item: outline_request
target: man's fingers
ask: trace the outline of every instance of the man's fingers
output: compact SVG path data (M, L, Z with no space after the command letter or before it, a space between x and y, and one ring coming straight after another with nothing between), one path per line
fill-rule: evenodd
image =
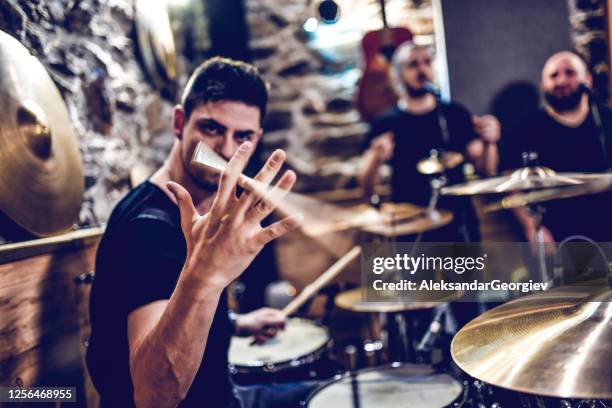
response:
M255 235L254 240L257 245L262 246L279 237L296 228L301 225L304 219L303 214L295 214L278 221L263 229Z
M258 182L257 187L264 191L267 187L278 173L284 163L286 156L285 152L277 148L268 159L265 164L254 179ZM240 198L240 208L245 212L251 207L257 198L255 193L248 191L244 191Z
M232 195L235 195L235 189L239 178L247 164L253 149L253 144L247 141L242 144L235 153L227 165L220 178L219 187L218 192L213 205L213 208L223 209L224 210Z
M274 187L254 206L249 210L249 216L252 216L254 221L258 223L268 216L280 203L293 186L297 178L294 171L288 170L290 171L285 172Z
M198 214L191 197L188 191L183 187L177 183L170 181L166 184L166 186L174 196L180 211L181 227L186 237L190 234L193 223Z

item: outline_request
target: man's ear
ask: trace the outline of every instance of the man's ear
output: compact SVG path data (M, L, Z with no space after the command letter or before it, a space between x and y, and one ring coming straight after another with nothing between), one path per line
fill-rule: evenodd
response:
M586 76L584 81L586 85L587 85L589 89L592 89L593 85L593 80L592 76L590 72L587 72Z
M173 110L172 129L175 136L180 140L182 140L183 132L184 127L186 123L185 111L183 106L179 104L175 106Z

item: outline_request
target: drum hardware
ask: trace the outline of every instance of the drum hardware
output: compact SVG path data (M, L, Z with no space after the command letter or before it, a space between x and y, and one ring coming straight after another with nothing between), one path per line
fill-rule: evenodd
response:
M353 408L361 408L359 388L359 385L356 378L356 369L357 365L356 352L357 350L355 346L351 345L347 345L344 350L346 363L348 369L347 373L350 379L351 389L351 396L352 404Z
M53 235L71 228L77 220L83 199L84 184L80 153L67 108L60 93L42 64L12 36L0 31L0 97L4 103L0 116L0 210L20 227L32 234L40 237ZM9 237L10 231L2 231Z
M406 318L406 312L414 312L431 309L445 305L450 298L446 298L436 302L428 301L408 302L403 298L391 299L387 302L378 301L374 302L366 302L362 300L362 288L359 287L342 292L336 296L335 301L336 306L344 310L360 313L369 313L370 326L380 326L380 341L383 350L387 353L389 361L415 361L417 356L417 350L415 350L413 329Z
M378 366L381 363L380 358L380 354L383 348L383 343L379 340L374 340L366 339L363 344L363 349L365 361L366 365L370 367Z
M447 312L446 306L439 306L436 310L435 314L430 324L428 329L421 339L416 348L417 353L421 362L430 362L425 360L427 355L431 354L434 346L439 336L443 330L442 321Z
M75 284L79 285L88 284L92 284L95 277L95 273L93 270L81 274L74 278L74 280Z

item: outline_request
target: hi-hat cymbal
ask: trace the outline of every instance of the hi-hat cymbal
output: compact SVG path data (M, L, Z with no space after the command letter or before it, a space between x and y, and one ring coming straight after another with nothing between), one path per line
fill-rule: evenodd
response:
M82 202L84 187L80 154L67 109L61 96L42 64L14 38L0 31L0 98L3 102L3 108L0 114L0 209L16 223L28 231L39 236L51 235L70 228L77 219Z
M440 155L434 150L430 156L417 162L417 169L419 173L427 175L438 174L443 173L445 170L454 168L459 165L464 161L464 157L461 153L449 151L444 152Z
M368 313L392 313L417 310L430 309L448 302L452 300L456 300L458 296L455 292L436 301L418 300L420 301L409 301L405 298L398 297L384 301L362 301L362 287L349 290L337 294L334 300L336 306L342 309L355 312Z
M592 181L596 181L606 175L587 173L557 173L550 169L545 167L527 167L516 170L507 176L496 177L473 181L442 188L440 192L444 195L470 195L526 191L547 188L577 185Z
M612 190L612 174L602 174L600 178L586 183L574 186L554 188L524 193L518 193L505 197L501 200L488 205L484 209L485 212L489 212L507 209L522 207L530 204L544 202L552 200L582 196L582 195L595 194Z
M487 312L470 322L457 333L451 344L452 357L459 367L472 376L490 384L521 392L561 398L602 399L612 398L612 365L609 360L612 347L612 292L604 278L571 286L566 286L517 299Z
M440 228L450 223L453 219L453 214L449 211L440 209L429 212L425 209L408 204L408 206L413 207L418 209L418 211L410 210L394 212L384 211L381 207L382 222L371 223L361 226L362 231L390 238L407 235L417 234Z

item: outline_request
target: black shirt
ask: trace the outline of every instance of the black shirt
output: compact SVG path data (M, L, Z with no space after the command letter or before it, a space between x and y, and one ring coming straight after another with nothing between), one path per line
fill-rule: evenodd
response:
M555 120L544 110L540 110L519 124L508 136L504 137L501 154L501 170L509 170L523 167L522 153L528 151L537 151L539 165L548 167L557 172L605 172L609 165L610 154L605 155L603 145L610 151L612 139L608 130L602 144L601 135L591 115L578 127L565 126ZM583 234L599 241L612 241L612 231L610 223L611 194L606 193L567 199L549 201L543 203L546 210L543 220L544 225L551 230L556 241L560 241L570 235ZM612 111L600 107L600 116L605 129L612 125Z
M429 156L432 149L464 153L469 142L478 137L474 130L470 113L461 105L450 103L441 106L448 130L448 140L444 140L440 120L439 108L425 114L418 115L402 110L397 105L372 123L364 148L370 145L371 139L388 131L393 132L395 145L394 154L390 161L391 171L392 202L408 202L421 206L427 206L431 195L430 177L419 173L416 167L419 161ZM470 240L475 242L479 239L477 219L469 198L441 196L437 207L450 210L454 213L453 227L467 226ZM465 182L461 165L447 172L448 185ZM462 240L462 238L449 236L449 241Z
M186 257L186 244L180 226L180 214L178 208L160 188L147 181L130 192L114 209L97 253L95 276L90 303L90 315L92 330L87 356L89 370L93 381L100 394L102 407L133 407L133 390L129 368L129 354L127 332L127 315L139 307L157 300L169 299L175 287ZM215 406L224 407L230 406L233 400L232 387L229 379L227 353L232 331L227 311L227 300L224 292L217 308L209 334L202 362L186 398L180 406L202 406L203 402L215 401Z

